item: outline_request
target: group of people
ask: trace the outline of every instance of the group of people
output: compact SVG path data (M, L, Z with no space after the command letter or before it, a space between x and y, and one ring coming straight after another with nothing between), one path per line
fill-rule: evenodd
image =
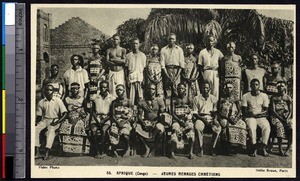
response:
M287 81L280 73L280 65L277 61L271 66L271 74L259 66L259 57L256 53L251 56L251 65L242 71L241 65L242 57L234 53L236 46L234 42L228 42L227 47L228 51L225 57L221 51L214 47L216 40L212 35L206 38L206 48L202 49L197 57L194 52L194 46L191 42L185 47L185 51L176 44L176 35L172 33L168 35L168 44L159 51L159 47L155 44L151 46L149 56L140 51L140 40L136 38L131 39L132 50L129 54L120 45L120 35L113 35L113 47L107 49L105 56L100 54L100 45L94 44L92 48L93 54L85 65L82 55L71 55L71 68L66 71L63 77L58 76L59 66L54 63L51 67L51 76L43 80L42 99L37 103L35 137L35 154L37 158L49 159L49 153L56 135L58 134L64 152L81 154L89 153L97 158L101 158L110 150L111 155L117 157L122 149L122 156L126 157L135 153L136 146L139 142L145 147L145 153L141 156L148 157L154 155L156 150L163 141L168 145L168 156L174 160L176 150L187 146L189 159L194 158L194 146L199 145L197 156L203 156L203 133L205 129L212 134L210 151L212 155L218 154L216 147L219 143L224 147L221 152L232 155L236 154L239 147L243 148L250 147L250 156L257 156L257 150L261 149L263 156L268 156L268 147L271 130L274 130L279 146L279 155L288 156L291 149L292 139L292 99L287 94ZM40 152L40 132L46 128L46 153L42 156ZM282 139L288 139L287 150L283 150ZM162 139L166 130L171 133L169 140ZM260 127L261 137L257 136L257 127ZM248 136L251 142L247 146ZM149 140L154 140L152 147Z

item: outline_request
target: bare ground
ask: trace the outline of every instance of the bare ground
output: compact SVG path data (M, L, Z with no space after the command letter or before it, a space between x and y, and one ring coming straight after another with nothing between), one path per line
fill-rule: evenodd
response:
M133 166L158 166L181 167L257 167L280 168L292 168L292 157L282 157L278 155L278 149L277 145L274 146L273 151L268 157L264 157L258 154L257 157L252 157L248 156L246 152L242 152L235 156L218 155L214 157L209 155L209 150L205 148L209 148L209 136L204 141L204 154L202 157L195 156L195 159L191 160L187 158L187 155L179 154L176 156L176 160L169 159L168 157L159 155L149 158L143 158L139 155L137 155L125 158L120 157L114 158L107 156L101 159L97 159L91 156L72 156L74 157L66 156L58 156L57 152L52 153L51 159L49 160L36 159L35 162L36 165L45 165L68 166Z

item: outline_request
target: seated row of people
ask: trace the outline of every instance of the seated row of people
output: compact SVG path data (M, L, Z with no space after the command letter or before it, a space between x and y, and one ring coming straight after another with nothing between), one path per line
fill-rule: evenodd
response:
M259 80L254 78L250 83L251 91L243 95L241 102L233 96L234 86L229 82L225 84L224 93L219 100L214 96L210 94L211 86L209 82L204 82L202 93L192 99L187 95L186 84L180 82L177 86L177 96L171 98L171 109L167 111L165 100L157 94L156 84L150 84L150 88L146 93L145 98L136 103L138 110L126 96L124 85L120 84L116 86L116 98L108 90L109 84L105 81L100 82L100 91L90 89L89 102L80 95L80 84L73 82L70 86L70 95L63 101L53 95L55 89L50 84L46 86L44 92L45 98L40 101L37 106L37 123L35 132L36 157L40 157L40 133L44 128L48 129L47 134L45 159L49 159L49 153L55 137L55 131L59 128L64 152L83 153L89 153L91 148L95 151L94 155L98 158L102 158L103 154L110 148L114 156L118 156L118 146L122 140L125 145L124 157L129 156L131 148L135 147L137 143L133 135L138 135L139 139L147 149L143 157L150 157L161 142L165 128L171 128L170 149L169 157L174 159L176 149L183 148L187 142L189 153L189 158L194 158L193 148L195 144L199 144L200 149L197 155L203 156L203 132L205 127L209 127L212 131L211 154L216 156L216 147L219 137L226 142L222 143L227 146L227 153L234 153L236 146L246 147L248 131L251 142L251 156L256 156L258 148L262 148L264 156L268 156L267 147L271 130L270 122L275 128L278 139L280 155L287 156L291 148L292 138L292 100L286 93L286 82L280 80L277 84L278 93L269 99L267 95L259 90L260 84ZM257 144L256 128L261 127L262 135L262 144ZM288 138L288 149L284 152L282 148L282 138ZM150 147L147 142L147 138L155 138L154 147Z

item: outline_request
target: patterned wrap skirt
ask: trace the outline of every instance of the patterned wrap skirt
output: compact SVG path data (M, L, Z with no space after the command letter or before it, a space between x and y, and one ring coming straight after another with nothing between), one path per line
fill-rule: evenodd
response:
M62 123L59 131L59 135L62 146L63 151L64 153L79 154L89 154L90 150L90 143L88 139L88 137L86 133L86 124L84 119L78 118L74 120L70 120L74 118L69 116L69 119L67 119Z
M278 138L287 138L287 133L291 133L292 129L292 119L289 119L285 122L287 123L282 123L279 119L275 118L271 118L271 122L274 128L275 128L276 136Z
M220 123L223 128L223 131L221 136L221 140L222 139L226 141L232 146L239 146L245 149L246 148L247 136L247 132L246 123L242 120L238 120L236 124L230 124L226 119L222 119L221 118Z

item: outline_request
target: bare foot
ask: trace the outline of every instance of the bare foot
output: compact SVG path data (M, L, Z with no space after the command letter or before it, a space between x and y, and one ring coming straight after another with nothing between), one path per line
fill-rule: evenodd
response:
M128 149L123 156L123 158L131 156L130 155L130 150Z
M42 158L42 155L40 153L40 148L39 147L35 147L35 159Z
M216 149L214 148L212 148L211 153L212 156L216 156L217 154L216 153Z
M257 150L254 151L254 152L249 155L252 157L256 157L257 155Z
M285 151L284 156L289 157L290 155L290 150L286 150L286 153Z
M98 153L95 157L95 158L100 159L104 158L103 157L103 155L99 154Z
M150 152L147 157L149 158L153 157L154 154L152 153L154 152Z
M284 153L282 149L280 151L279 149L279 154L280 156L284 156Z
M51 150L47 149L44 157L43 156L43 160L49 160L50 159L49 155L49 151Z
M200 152L196 154L198 157L202 157L203 155L203 150L202 148Z
M145 154L142 155L143 158L147 157L150 153L150 148L145 147L147 148L146 149Z
M269 153L265 150L267 149L263 148L263 155L264 157L268 157L269 155Z
M38 152L35 156L35 160L36 159L42 158L42 155L39 153Z
M113 151L113 155L112 156L116 158L119 156L117 152L118 151Z
M131 157L132 156L136 155L136 149L134 147L130 152Z
M173 151L172 153L171 151L170 157L168 158L173 159L175 160L176 158Z
M190 159L194 159L194 157L195 159L194 154L190 153L192 154L189 154L188 158Z
M50 160L50 159L49 155L45 155L43 158L43 160Z

